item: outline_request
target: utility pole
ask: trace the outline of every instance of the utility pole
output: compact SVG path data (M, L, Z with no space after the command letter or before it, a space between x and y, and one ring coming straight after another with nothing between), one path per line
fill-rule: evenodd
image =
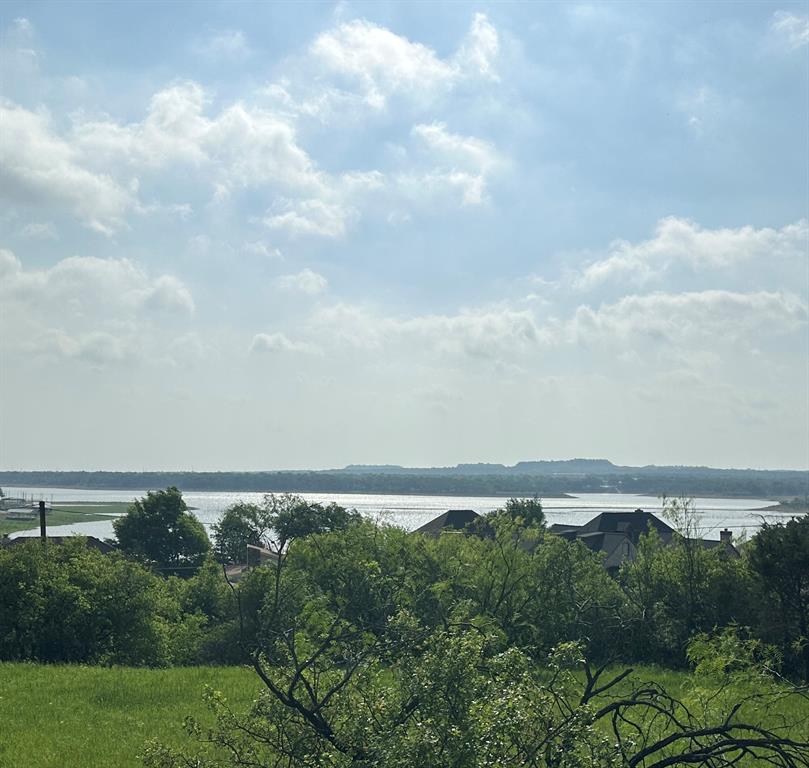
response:
M46 508L44 500L40 500L39 503L40 530L41 540L43 544L45 543L47 538L46 529Z

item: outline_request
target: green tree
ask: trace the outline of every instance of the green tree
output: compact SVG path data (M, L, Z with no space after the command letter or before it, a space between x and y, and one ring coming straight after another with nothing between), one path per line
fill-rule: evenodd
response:
M281 551L291 541L312 535L342 530L361 518L356 511L346 509L333 502L327 505L308 502L299 496L289 494L277 495L270 494L264 498L264 508L267 514L267 519L273 532L274 543Z
M136 563L117 555L106 556L85 546L79 538L60 545L33 540L0 550L0 659L54 662L109 663L133 665L160 665L168 662L171 650L165 642L168 617L177 610L164 581Z
M749 554L751 567L760 580L764 594L765 602L762 612L766 616L769 627L780 635L779 640L787 656L800 659L804 679L809 681L809 514L782 523L765 523L752 540ZM775 612L767 610L767 600L774 598L779 610Z
M137 560L157 568L167 574L173 573L177 574L190 573L201 565L210 549L210 543L204 527L200 521L189 512L180 492L176 487L170 487L165 490L149 491L145 497L134 502L125 515L115 520L113 526L121 550Z
M213 525L213 535L217 559L224 563L247 563L247 545L263 546L272 529L271 513L266 504L262 505L240 502L228 508L218 522Z
M526 526L533 526L541 528L545 527L545 516L541 501L535 496L532 498L511 498L507 501L503 511L514 520L520 522Z

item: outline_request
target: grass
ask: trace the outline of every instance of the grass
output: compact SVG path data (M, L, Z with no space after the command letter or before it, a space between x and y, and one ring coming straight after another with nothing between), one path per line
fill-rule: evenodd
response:
M252 701L258 690L256 675L248 668L208 667L161 669L144 669L1 663L0 668L0 768L128 768L142 765L139 756L146 741L155 737L168 744L178 744L185 738L182 726L184 716L192 714L204 720L207 713L201 698L206 683L219 690L238 708Z
M199 667L164 669L139 669L15 663L0 663L0 768L134 768L142 765L139 757L146 742L155 738L167 744L178 746L188 741L181 724L187 715L193 715L203 722L210 722L210 716L202 701L203 690L206 684L222 692L236 711L245 710L261 688L253 670L243 667ZM656 667L637 666L633 680L656 680L674 694L679 694L696 681L689 674ZM788 704L782 701L766 718L776 723L783 715L793 720L809 718L809 704L801 700ZM631 683L627 681L615 690L628 689Z
M47 526L53 526L98 521L108 519L110 516L125 513L129 505L124 502L115 502L93 503L89 502L76 504L54 504L47 516ZM20 531L39 530L39 521L38 516L30 520L10 520L0 517L0 535Z

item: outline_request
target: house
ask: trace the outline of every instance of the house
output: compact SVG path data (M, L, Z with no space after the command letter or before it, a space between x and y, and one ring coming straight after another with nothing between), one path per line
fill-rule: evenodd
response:
M570 541L579 541L594 552L604 553L603 565L610 573L615 574L623 562L635 560L640 536L654 529L665 545L671 544L676 533L674 529L653 514L637 508L634 512L603 512L584 525L554 524L549 527L548 531ZM473 532L478 535L487 536L486 530L473 524L482 517L472 510L449 510L413 531L435 538L445 531ZM731 531L726 529L720 532L720 541L698 539L699 545L706 549L722 548L726 556L736 558L740 556L733 544ZM532 549L536 546L536 541L522 543L525 548Z
M449 510L413 531L413 533L419 533L436 538L444 531L464 531L481 516L473 510Z
M549 531L569 541L579 541L593 551L605 553L603 565L608 571L615 573L623 562L635 559L640 536L652 530L656 531L663 543L667 545L671 543L676 531L653 514L638 509L633 512L603 512L582 526L576 526L565 524L555 524L549 527ZM731 531L726 529L720 532L720 541L697 540L704 549L722 548L728 557L739 558L739 553L733 545Z

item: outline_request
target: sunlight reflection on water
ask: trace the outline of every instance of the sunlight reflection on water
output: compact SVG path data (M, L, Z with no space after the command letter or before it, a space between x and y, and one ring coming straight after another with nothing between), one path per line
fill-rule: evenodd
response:
M502 506L506 498L500 497L479 497L360 494L336 494L302 493L303 498L313 502L328 503L332 501L349 508L353 508L370 518L412 530L449 509L472 509L482 514ZM750 534L757 530L764 514L767 520L787 519L790 514L755 511L776 503L765 499L716 498L695 498L695 504L700 516L700 529L705 538L718 540L721 528L731 528L737 537L745 531ZM556 523L583 524L596 514L606 511L625 511L640 508L662 516L662 498L630 494L600 493L544 499L543 504L549 524ZM24 492L26 496L61 502L129 502L144 495L146 491L91 490L52 488L6 488L8 496ZM190 492L183 495L186 502L207 527L211 526L227 507L237 502L260 502L264 494L255 492ZM51 535L65 535L72 532L104 538L113 536L112 521L98 521L49 527ZM22 534L31 536L31 530Z

